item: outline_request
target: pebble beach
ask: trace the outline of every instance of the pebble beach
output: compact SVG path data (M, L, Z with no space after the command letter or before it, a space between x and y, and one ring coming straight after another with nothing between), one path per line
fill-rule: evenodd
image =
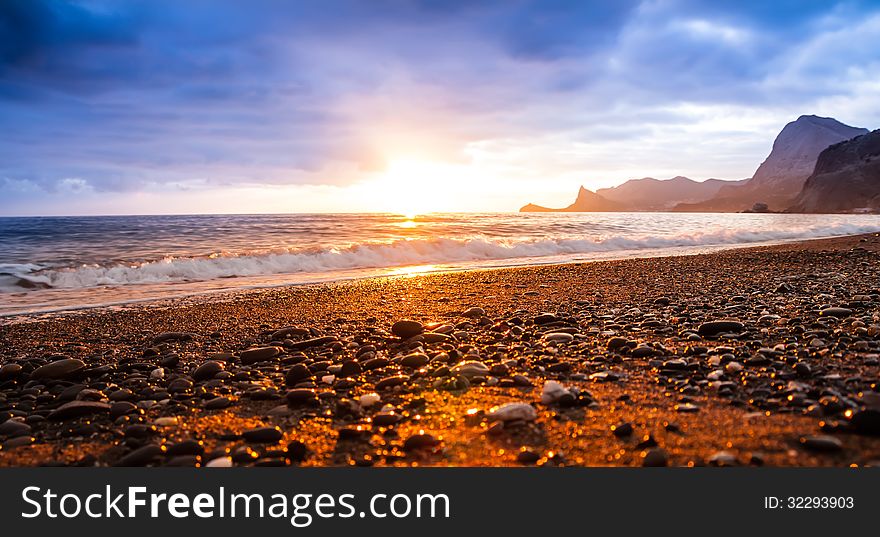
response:
M877 466L880 456L880 235L871 234L690 255L374 278L327 284L286 287L7 319L0 327L0 466L599 466Z

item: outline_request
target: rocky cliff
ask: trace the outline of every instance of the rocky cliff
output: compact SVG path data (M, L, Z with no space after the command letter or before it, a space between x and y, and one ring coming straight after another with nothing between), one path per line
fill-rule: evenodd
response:
M758 168L752 178L741 185L722 187L714 197L704 202L678 205L674 210L681 211L734 212L746 210L758 203L768 204L770 210L782 210L789 206L801 190L814 168L820 153L829 146L866 133L867 129L851 127L832 118L804 115L786 125L776 138L769 156Z
M843 212L880 211L880 129L827 148L819 155L814 171L805 182L802 190L788 212L828 213Z

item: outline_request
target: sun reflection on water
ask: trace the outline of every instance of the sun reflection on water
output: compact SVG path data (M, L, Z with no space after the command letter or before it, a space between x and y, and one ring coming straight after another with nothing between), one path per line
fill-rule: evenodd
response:
M420 265L399 267L390 270L389 275L396 276L415 276L417 275L435 271L438 269L438 266L433 264L428 264L424 265Z

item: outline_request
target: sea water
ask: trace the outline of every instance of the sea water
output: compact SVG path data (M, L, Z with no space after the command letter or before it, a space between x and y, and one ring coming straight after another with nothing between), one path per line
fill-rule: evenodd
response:
M445 213L423 215L412 218L389 214L339 214L22 217L0 218L0 315L102 305L253 287L285 285L450 270L704 252L723 247L743 246L880 231L880 215L707 214L675 213L498 213L471 214Z

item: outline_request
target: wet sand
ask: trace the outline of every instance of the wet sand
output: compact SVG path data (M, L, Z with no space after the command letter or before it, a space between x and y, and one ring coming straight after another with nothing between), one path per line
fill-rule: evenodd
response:
M277 288L105 310L82 310L0 327L0 465L459 465L672 465L863 466L880 462L880 237L874 234L697 255L382 278L302 287Z

